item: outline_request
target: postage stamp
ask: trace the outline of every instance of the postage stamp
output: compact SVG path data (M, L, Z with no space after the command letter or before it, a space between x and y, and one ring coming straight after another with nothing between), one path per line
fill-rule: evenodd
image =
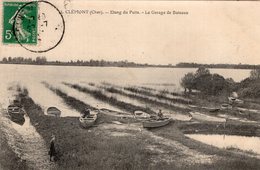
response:
M13 2L15 1L3 2L3 25L2 40L3 44L18 44L25 49L31 52L37 53L41 53L46 52L55 48L62 41L65 30L65 21L61 12L55 5L47 1L39 0L40 1Z
M2 38L3 43L8 44L30 44L32 45L37 44L37 23L38 5L36 2L34 3L27 4L27 2L15 2L11 1L13 2L3 2L3 40Z

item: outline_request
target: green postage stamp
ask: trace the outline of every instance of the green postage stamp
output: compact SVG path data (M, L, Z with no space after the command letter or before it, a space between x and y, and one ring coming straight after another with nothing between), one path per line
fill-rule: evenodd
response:
M3 2L3 28L2 39L3 43L8 44L33 44L31 45L37 44L37 19L38 7L38 3L34 1L34 2L27 3L29 2L17 2L11 1L13 2Z

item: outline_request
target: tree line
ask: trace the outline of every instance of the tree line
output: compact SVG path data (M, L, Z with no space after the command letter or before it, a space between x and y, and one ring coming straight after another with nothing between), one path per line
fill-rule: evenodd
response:
M198 68L202 67L209 68L222 68L239 69L260 69L260 65L241 64L207 64L191 63L182 62L177 64L176 63L176 67L183 68Z
M42 65L54 65L75 66L90 66L111 67L154 67L175 68L198 68L202 67L209 68L221 68L242 69L260 69L260 65L238 64L206 64L192 63L188 63L182 62L175 65L171 64L146 64L148 63L143 64L132 62L126 61L128 60L119 61L115 61L95 60L91 59L91 60L82 60L60 61L48 61L46 57L42 56L39 56L34 59L30 58L18 57L4 57L0 63L5 64L21 64Z
M171 65L158 65L146 64L148 63L143 64L132 62L126 61L128 60L118 61L112 61L98 60L94 60L92 59L87 61L85 60L72 60L67 62L61 61L55 60L57 61L47 61L46 57L36 57L36 59L20 57L4 57L0 63L5 64L23 64L42 65L54 65L73 66L88 66L113 67L168 67Z

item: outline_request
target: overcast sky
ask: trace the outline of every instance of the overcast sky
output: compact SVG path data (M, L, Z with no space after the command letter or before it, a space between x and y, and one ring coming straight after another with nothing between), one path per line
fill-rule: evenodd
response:
M81 60L98 59L102 59L114 61L121 60L127 60L141 63L162 64L175 64L179 62L218 63L233 63L260 64L260 2L200 2L169 2L128 2L92 2L72 1L66 7L71 10L101 10L105 11L116 10L138 10L142 11L146 10L165 11L187 11L189 15L103 15L71 14L66 14L63 1L53 2L64 14L66 25L65 35L61 43L55 48L48 52L40 54L35 54L18 45L1 45L0 57L17 56L30 57L45 56L50 60L59 60L64 61L80 59Z

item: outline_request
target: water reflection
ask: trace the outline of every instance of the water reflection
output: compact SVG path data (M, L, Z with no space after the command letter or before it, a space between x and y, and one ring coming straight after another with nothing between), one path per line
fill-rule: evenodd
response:
M186 136L190 138L194 139L207 144L215 146L221 148L228 148L232 147L233 148L237 148L246 151L252 151L258 154L260 154L260 138L258 137L248 137L244 136L226 135L213 135L195 134L187 134Z

